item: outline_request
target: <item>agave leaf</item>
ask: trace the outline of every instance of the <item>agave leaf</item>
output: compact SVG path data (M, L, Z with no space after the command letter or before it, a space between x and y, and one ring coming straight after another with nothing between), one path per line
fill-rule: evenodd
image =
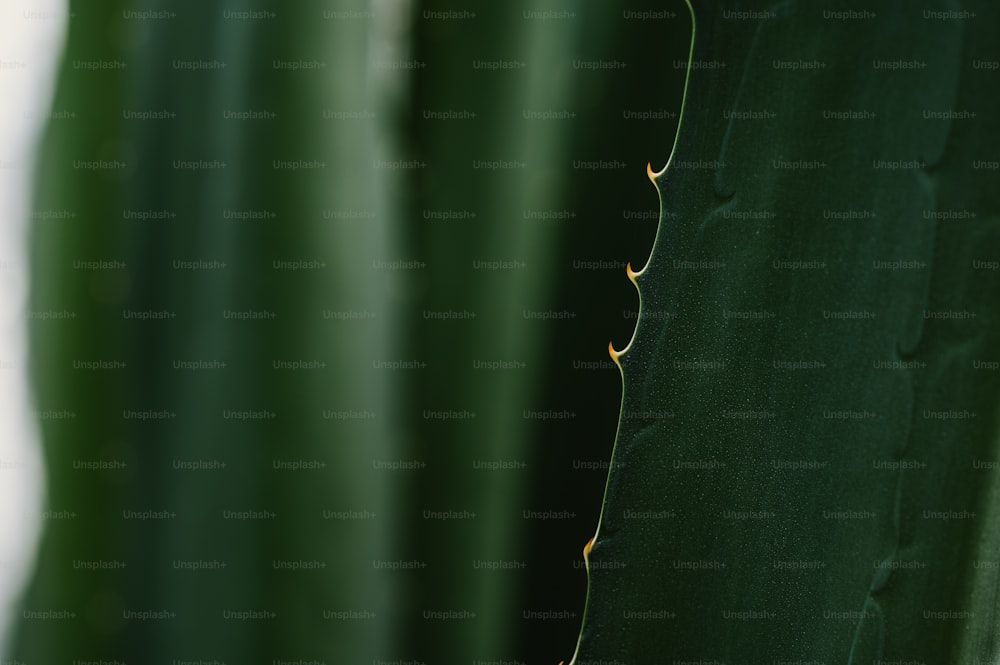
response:
M693 2L689 5L695 27L682 119L667 167L650 175L661 197L660 225L649 263L631 277L640 291L640 316L632 342L617 357L623 374L622 410L601 520L589 553L588 605L574 662L666 663L679 660L766 663L782 660L851 663L881 661L994 662L997 657L996 493L997 393L996 351L998 275L988 264L1000 241L995 165L1000 140L990 118L999 96L981 63L995 60L986 44L996 25L996 9L983 3L934 3L920 10L899 1L862 13L836 3L774 2L764 9L739 2Z

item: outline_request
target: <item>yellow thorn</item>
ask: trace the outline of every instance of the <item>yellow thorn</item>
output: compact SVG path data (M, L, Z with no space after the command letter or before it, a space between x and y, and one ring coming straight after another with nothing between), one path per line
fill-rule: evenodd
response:
M619 364L619 359L622 354L614 349L613 343L609 341L608 349L611 359L617 364Z
M647 176L655 185L655 174L653 170L652 171L651 163L647 161Z
M633 283L637 285L635 279L640 273L635 272L631 267L630 261L627 264L627 273L628 277Z

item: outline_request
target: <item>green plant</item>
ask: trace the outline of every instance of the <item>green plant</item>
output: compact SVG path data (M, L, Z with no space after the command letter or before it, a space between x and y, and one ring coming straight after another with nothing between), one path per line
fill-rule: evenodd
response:
M598 531L589 549L589 600L574 662L953 662L998 662L997 557L998 337L996 249L1000 244L1000 206L995 167L1000 138L990 114L999 101L986 64L995 61L995 9L981 1L921 10L896 1L874 12L788 2L752 9L739 2L694 2L688 5L696 22L684 106L675 146L665 170L653 175L663 211L649 264L631 277L640 290L640 315L634 337L618 360L624 377L621 417Z

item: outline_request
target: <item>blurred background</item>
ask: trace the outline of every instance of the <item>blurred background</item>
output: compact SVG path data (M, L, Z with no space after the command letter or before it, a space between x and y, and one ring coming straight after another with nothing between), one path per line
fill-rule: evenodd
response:
M656 231L659 201L644 169L663 167L673 142L692 26L685 3L499 3L398 1L93 3L10 0L2 8L0 178L2 323L0 357L0 605L5 663L556 663L573 655L587 586L581 550L596 528L619 411L621 379L606 346L625 347L634 326L639 301L624 267L644 265Z

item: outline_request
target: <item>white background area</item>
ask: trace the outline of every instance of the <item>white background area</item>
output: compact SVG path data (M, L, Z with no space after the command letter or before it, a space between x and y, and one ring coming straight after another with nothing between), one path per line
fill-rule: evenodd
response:
M35 152L50 108L57 69L68 24L67 6L65 0L3 0L0 4L0 657L7 653L10 630L19 615L19 598L33 569L44 507L45 477L34 404L29 391L27 357L28 234L31 223L33 177L36 166Z

